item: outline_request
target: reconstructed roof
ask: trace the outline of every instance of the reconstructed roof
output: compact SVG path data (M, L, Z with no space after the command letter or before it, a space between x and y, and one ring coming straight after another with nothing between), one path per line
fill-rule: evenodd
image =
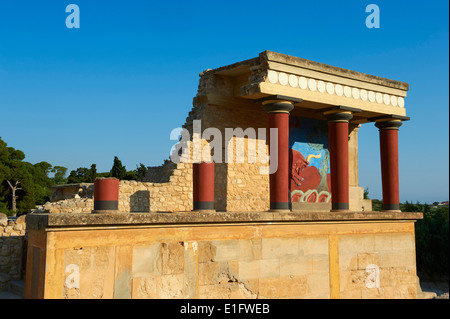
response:
M260 53L258 57L218 68L202 72L198 96L213 94L254 100L264 98L265 96L276 95L288 96L303 101L295 104L296 108L303 109L307 112L316 112L331 106L342 106L356 108L362 110L354 118L352 122L359 123L369 122L381 116L392 116L405 119L405 99L409 87L407 83L367 74L270 51L265 51Z

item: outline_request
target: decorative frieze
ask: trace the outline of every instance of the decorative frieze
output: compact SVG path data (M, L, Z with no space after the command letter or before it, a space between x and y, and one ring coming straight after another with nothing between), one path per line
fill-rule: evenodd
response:
M267 75L267 81L270 83L305 90L343 97L357 100L366 101L374 103L397 107L404 108L404 97L365 89L337 83L329 82L318 79L292 74L288 74L284 72L279 72L272 70L268 70Z

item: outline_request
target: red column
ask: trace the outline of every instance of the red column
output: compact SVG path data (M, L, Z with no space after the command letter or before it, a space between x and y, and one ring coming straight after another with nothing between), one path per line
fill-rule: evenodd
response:
M94 208L93 213L107 213L118 212L119 185L119 179L113 178L96 178L94 182Z
M269 133L269 149L273 148L272 142L270 136L270 129L277 129L276 147L278 156L277 161L277 170L269 175L270 191L270 211L286 211L290 210L289 193L289 113L294 107L292 102L282 101L275 102L271 101L263 105L263 107L268 113L269 123L268 121Z
M394 211L400 211L399 202L399 179L398 156L398 130L402 123L400 120L389 120L387 121L382 121L375 124L379 128L380 144L381 169L382 177L383 208L383 210Z
M348 161L348 145L349 131L348 127L349 120L353 117L351 112L333 111L324 113L328 119L329 137L330 165L331 181L331 190L332 196L331 200L332 204L332 211L345 211L349 210L349 184Z
M193 163L193 191L194 211L205 210L214 210L214 170L215 166L213 162L209 163L204 162L200 163Z

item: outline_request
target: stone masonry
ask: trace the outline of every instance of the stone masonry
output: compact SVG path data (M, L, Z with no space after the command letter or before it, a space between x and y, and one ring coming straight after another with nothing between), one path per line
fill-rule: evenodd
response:
M10 281L13 280L17 280L21 278L21 265L22 259L23 239L26 234L25 216L21 216L16 219L8 219L5 214L0 213L0 291L6 290Z

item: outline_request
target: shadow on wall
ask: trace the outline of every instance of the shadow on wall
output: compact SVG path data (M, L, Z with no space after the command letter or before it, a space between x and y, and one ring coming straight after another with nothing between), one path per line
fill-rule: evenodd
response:
M130 196L130 212L149 212L150 210L150 192L147 190L141 190L136 192Z
M227 163L216 163L215 166L214 196L215 204L215 210L224 212L227 211L227 183L228 167Z
M165 160L164 164L160 166L154 167L148 167L147 173L145 177L146 178L141 179L146 182L159 183L168 183L170 180L170 176L174 175L173 174L173 171L177 168L177 164L168 160Z

